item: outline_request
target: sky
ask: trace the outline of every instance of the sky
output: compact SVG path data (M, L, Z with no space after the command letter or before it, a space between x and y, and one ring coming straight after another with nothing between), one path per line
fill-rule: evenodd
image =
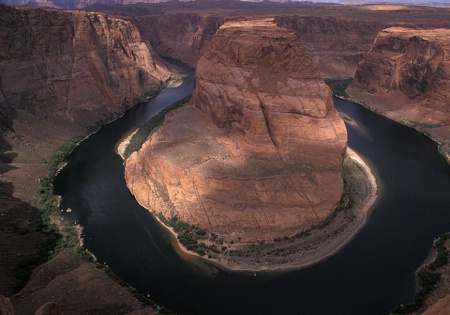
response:
M364 3L385 3L406 4L404 3L411 4L426 4L433 3L446 4L450 5L450 0L310 0L313 2L318 2L339 3L357 4ZM302 0L297 0L300 1Z

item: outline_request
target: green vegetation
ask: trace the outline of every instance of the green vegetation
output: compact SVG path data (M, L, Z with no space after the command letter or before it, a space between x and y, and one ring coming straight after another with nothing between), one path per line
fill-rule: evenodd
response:
M95 262L93 256L85 249L80 246L79 234L76 226L73 226L62 218L59 209L59 197L53 194L53 183L61 167L65 164L68 157L78 144L90 134L96 132L105 124L114 120L119 117L122 113L112 114L103 120L97 121L95 125L86 128L87 132L84 134L76 136L69 141L60 146L55 152L50 161L41 158L41 163L49 165L48 175L41 178L37 191L38 199L38 206L40 214L37 220L39 225L38 230L49 236L41 248L38 256L23 260L16 268L15 273L17 281L16 291L20 290L26 283L29 279L33 270L40 265L48 261L57 254L64 250L68 250L76 252L88 262L96 263L97 268L104 269L107 274L114 280L121 285L127 288L133 295L145 305L157 307L160 314L171 314L170 312L156 305L149 297L139 292L134 288L114 274L106 265ZM177 220L175 227L185 234L193 233L198 237L205 237L206 231L183 224ZM173 109L181 106L190 100L190 96L173 104L157 115L153 121L158 124L162 122L166 113ZM0 119L0 126L10 128L9 122L2 116ZM148 91L145 95L146 98L151 98L161 91ZM204 255L201 246L197 245L193 250ZM27 231L18 231L18 233L30 233ZM184 237L189 240L188 236Z
M37 191L38 197L38 205L39 216L35 221L38 225L37 229L44 234L44 243L41 244L38 254L21 261L15 269L15 276L17 281L15 285L15 290L20 290L26 283L30 277L33 270L38 266L44 263L65 248L70 248L74 250L79 250L79 242L77 230L61 219L58 207L58 197L53 194L53 181L59 169L65 162L68 155L85 136L77 136L70 141L60 146L55 152L50 163L48 175L42 178ZM27 234L31 232L27 230L24 231L20 230L18 234ZM48 163L46 160L42 162Z
M158 212L157 216L160 221L166 225L172 228L177 234L177 238L180 243L187 249L196 253L202 256L205 256L207 252L207 246L199 241L200 240L205 239L207 235L207 231L195 226L181 220L177 216L173 216L169 219L165 218L163 214L159 213Z
M53 182L60 168L66 161L68 156L81 140L85 138L85 135L80 135L75 137L58 148L53 155L50 165L48 175L42 178L37 192L39 197L39 207L41 211L41 227L42 231L59 235L59 240L60 240L49 254L50 257L66 248L79 249L79 243L78 234L75 228L71 226L60 218L60 213L58 207L58 197L53 192Z
M154 97L158 94L159 94L161 90L151 90L147 91L144 95L144 98L147 99L153 98Z
M353 207L355 202L353 196L355 192L352 183L354 179L354 175L352 173L351 168L351 164L360 166L352 160L347 154L344 158L343 169L343 173L344 191L339 204L339 208L344 209L344 210L349 209Z
M167 113L173 110L182 106L190 101L192 95L189 95L167 107L157 114L152 118L142 125L130 140L130 141L124 152L124 158L125 160L134 152L139 150L147 139L152 130L156 127L162 124Z
M86 133L74 137L70 140L60 146L54 153L50 161L41 158L41 162L45 164L49 164L49 170L47 175L40 179L39 186L37 190L38 200L38 207L40 212L39 225L39 230L48 236L48 241L42 247L39 254L35 257L23 261L15 270L16 277L18 281L17 290L21 289L28 280L33 269L49 260L55 255L62 251L68 249L77 252L87 261L93 261L92 256L85 250L80 247L80 242L77 228L62 219L58 208L59 204L58 196L54 195L53 188L53 182L56 177L59 170L65 164L68 157L78 144L90 134L98 130L105 124L117 118L119 114L113 114L103 120L99 121L94 125L88 128Z
M410 304L405 305L401 305L394 309L391 314L410 314L419 311L424 305L426 299L434 290L441 279L441 274L438 269L448 263L448 259L449 251L446 247L446 243L450 238L450 233L445 233L436 240L434 244L434 248L436 251L436 257L432 263L421 267L417 273L417 277L420 285L420 290L417 294L414 301Z
M11 131L13 131L13 125L11 117L5 115L1 113L0 114L0 130L3 129Z
M325 80L325 83L329 85L332 91L333 95L340 97L347 98L348 96L349 95L345 92L347 88L351 82L352 79L339 80L327 79L329 80Z
M326 227L331 224L338 214L339 211L344 211L349 209L353 207L355 203L354 195L355 193L353 185L353 181L355 180L352 170L355 166L361 170L361 166L353 161L347 154L344 158L343 169L344 179L344 191L337 207L327 218L318 224L311 227L311 229L301 231L293 236L291 237L286 236L282 238L283 237L278 237L274 238L273 242L288 242L294 239L304 238L310 236L313 229L322 229ZM281 255L285 257L286 253L278 253L283 249L277 249L275 252L276 257L277 256ZM333 235L339 233L343 231L344 227L334 232Z

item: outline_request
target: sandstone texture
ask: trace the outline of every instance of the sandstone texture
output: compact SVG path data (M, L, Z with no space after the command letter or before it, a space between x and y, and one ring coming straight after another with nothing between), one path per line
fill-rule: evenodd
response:
M348 78L353 76L358 63L368 51L378 31L384 28L388 24L379 22L342 19L331 17L326 17L295 15L277 15L275 21L278 26L291 29L296 32L304 47L315 63L323 78ZM159 54L172 57L183 61L190 66L194 67L215 33L222 24L237 18L226 13L220 14L209 12L201 13L177 12L172 14L143 16L136 19L143 30L143 34L148 38L152 45ZM242 14L240 11L235 14Z
M355 18L351 19L332 16L309 16L295 15L293 16L285 15L276 17L277 25L294 30L298 35L306 50L310 55L320 72L323 78L350 78L354 75L358 62L360 62L370 48L374 38L380 29L385 27L386 23L378 21L367 21Z
M352 78L359 63L369 51L378 32L388 27L395 26L428 29L450 27L448 20L450 10L443 8L386 5L380 6L371 5L361 6L316 6L305 3L296 7L282 9L274 7L266 13L262 10L250 10L243 7L230 7L226 10L220 9L203 8L199 5L195 10L192 8L176 9L168 2L157 9L165 14L157 14L156 6L142 5L138 8L131 6L126 6L110 8L99 8L116 14L138 16L137 19L144 35L159 54L169 56L181 60L194 68L210 41L213 35L222 24L228 21L243 19L275 17L274 21L278 26L294 30L297 34L305 49L311 57L319 70L322 78ZM146 9L149 13L142 17Z
M207 46L218 29L225 21L228 17L211 14L183 13L172 13L174 14L153 15L138 17L137 20L142 30L144 36L149 39L153 48L156 50L159 55L166 56L180 60L192 67L195 67L204 50Z
M441 149L448 159L450 135L450 29L419 30L394 27L382 30L377 36L372 48L363 61L359 65L348 93L356 100L394 119L414 127L428 135L442 145Z
M156 3L163 2L169 0L0 0L0 4L1 3L13 6L43 7L48 8L71 9L78 9L97 4L111 5L118 4L127 4L139 2Z
M359 64L353 84L375 95L385 94L391 91L400 91L409 98L419 101L421 106L450 113L450 93L449 89L450 79L450 59L449 55L450 47L450 29L418 30L394 27L385 29L378 34L372 48L364 61Z
M151 47L142 37L139 30L133 22L109 17L101 13L31 9L21 9L0 5L0 217L0 293L10 297L23 285L25 271L41 262L42 255L52 251L55 245L53 236L42 230L41 211L36 207L38 197L36 193L41 178L47 175L52 156L59 146L79 134L86 133L86 127L112 118L145 97L146 91L158 89L174 74L154 53ZM33 314L42 306L41 312L57 312L56 308L52 306L52 296L59 294L76 303L80 298L76 281L68 281L63 289L55 287L44 290L39 299L26 312L19 311L29 303L22 299L15 299L15 306L19 308L18 314ZM94 300L95 294L83 302L107 313L118 313L113 310L119 291L112 290L109 299ZM115 281L104 275L96 279L99 286L111 287L116 285ZM141 309L140 303L134 300L126 310ZM85 270L74 268L73 277L81 276Z
M141 150L130 156L126 163L126 179L130 190L143 206L168 218L175 217L229 240L249 242L293 235L323 221L337 207L343 191L342 164L347 138L345 126L334 109L330 89L320 78L319 73L293 32L276 26L269 20L226 22L214 36L209 47L198 63L192 105L181 108L168 117L163 125L152 134Z
M133 23L120 19L110 18L103 14L97 13L19 9L0 5L0 108L3 116L11 117L18 115L22 111L44 119L60 119L80 125L90 125L141 100L147 91L160 88L162 84L170 78L171 72L152 52L151 46L143 40L139 31Z
M138 310L147 315L161 314L158 310L143 307L128 289L115 282L102 270L97 268L92 264L86 262L78 256L64 251L48 262L35 269L30 280L25 287L11 298L15 306L16 314L54 315L65 314L127 314Z

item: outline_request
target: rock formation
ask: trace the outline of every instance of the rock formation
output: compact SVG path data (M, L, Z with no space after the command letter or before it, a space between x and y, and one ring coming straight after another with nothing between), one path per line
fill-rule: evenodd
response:
M271 21L226 22L214 36L209 47L197 64L196 81L192 104L177 110L167 118L163 125L152 134L141 150L131 155L126 164L126 180L131 191L143 206L168 218L175 217L232 241L250 242L260 240L271 240L276 237L291 236L326 219L337 205L343 192L342 163L347 137L345 126L334 109L330 89L320 78L319 73L293 32L275 26Z
M378 31L385 27L386 23L377 21L366 21L356 18L343 18L338 16L321 16L284 15L276 18L277 25L294 30L298 35L306 50L310 55L318 68L323 78L349 78L353 77L358 63L369 50Z
M14 307L11 302L9 298L5 297L2 295L0 295L0 314L3 315L15 315L16 313Z
M66 252L62 252L46 263L41 265L34 270L30 280L25 287L11 298L15 306L17 314L54 315L65 314L127 314L135 312L148 315L161 314L157 309L144 308L127 288L110 279L104 270L96 268L94 264L88 263L77 255Z
M378 34L372 48L364 61L359 64L353 83L357 87L361 88L372 94L378 95L385 94L391 91L400 91L410 99L419 101L421 106L450 113L450 66L450 59L448 55L450 51L450 29L418 30L394 27L385 29Z
M48 120L49 116L56 120L60 119L80 125L90 125L137 102L147 91L159 88L163 82L169 79L171 74L167 67L152 53L152 49L142 38L139 31L133 23L120 19L110 18L103 14L96 13L19 9L0 5L0 108L3 115L9 117L25 112Z
M439 143L446 144L442 148L447 151L450 140L450 29L419 30L396 27L392 27L381 31L377 36L371 49L365 58L359 65L352 83L353 87L347 90L355 99L392 118L412 126L426 133Z
M377 32L383 28L386 24L374 22L365 22L356 20L340 19L332 17L325 17L294 15L282 15L276 17L275 21L278 26L294 30L303 44L305 49L310 55L324 78L352 77L358 63L369 49ZM138 17L139 24L143 30L143 34L148 38L158 53L182 60L189 65L194 67L216 31L223 23L234 18L225 14L197 13L182 13L178 12L171 14Z
M100 6L94 8L116 15L136 16L145 37L147 37L157 52L180 60L194 67L213 35L223 22L257 16L275 18L275 23L279 26L294 30L321 73L322 78L349 78L353 77L358 64L369 50L377 33L384 28L397 25L428 29L434 28L449 27L447 16L450 11L442 8L420 7L397 5L377 5L343 6L323 5L311 2L298 2L294 1L281 3L266 2L252 3L234 1L192 1L184 3L167 2L156 5L145 4L122 6Z
M76 135L86 132L85 126L92 126L96 121L110 118L113 114L122 113L125 109L144 97L147 91L160 88L162 83L170 78L172 73L154 54L151 47L143 38L133 22L109 17L100 13L30 9L19 9L0 5L0 227L0 292L10 297L24 280L24 269L29 268L46 253L50 250L52 234L42 230L41 212L36 207L38 197L36 193L40 178L47 175L52 156L61 144L66 142ZM49 287L26 313L34 313L41 304L52 301L52 297L61 294L75 303L79 303L79 283L68 281L64 289L55 294ZM93 294L87 294L83 303L101 313L116 313L113 307L119 298L119 291L112 290L108 299L100 300ZM110 288L116 285L115 281L103 274L101 285ZM22 296L15 299L21 315L21 308L27 306L26 298ZM140 309L139 302L134 299L128 310ZM76 269L70 271L74 277L81 276L85 270Z
M145 37L148 38L157 53L163 56L168 56L182 61L191 67L195 67L197 62L213 36L218 29L225 21L227 17L221 16L217 16L212 14L174 13L175 14L152 15L136 18L139 24Z

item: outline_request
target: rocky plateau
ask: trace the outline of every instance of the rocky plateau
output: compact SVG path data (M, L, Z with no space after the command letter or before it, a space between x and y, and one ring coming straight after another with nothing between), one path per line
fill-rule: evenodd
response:
M126 161L126 179L130 190L143 206L168 218L175 217L232 241L249 242L272 240L276 237L291 236L326 219L339 203L343 190L342 168L343 156L346 149L347 133L343 122L334 108L330 89L320 78L319 72L293 32L279 27L267 20L232 22L224 23L214 36L208 48L198 62L192 104L175 111L151 136L141 149Z

